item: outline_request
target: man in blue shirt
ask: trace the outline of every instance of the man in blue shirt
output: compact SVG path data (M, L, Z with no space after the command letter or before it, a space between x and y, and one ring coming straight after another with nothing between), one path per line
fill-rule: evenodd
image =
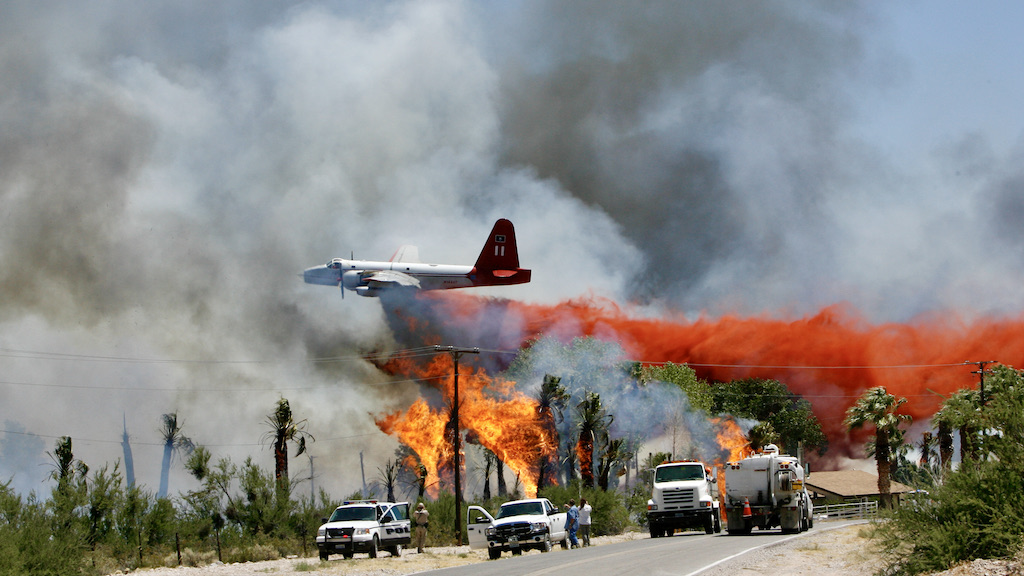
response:
M568 504L569 508L566 517L565 527L564 527L568 534L568 538L572 548L578 548L579 545L576 534L579 527L579 510L575 504L575 500L571 499Z

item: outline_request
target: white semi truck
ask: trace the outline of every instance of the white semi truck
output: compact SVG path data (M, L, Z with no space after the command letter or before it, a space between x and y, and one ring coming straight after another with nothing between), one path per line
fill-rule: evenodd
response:
M659 465L655 470L651 498L648 502L648 522L652 538L672 535L676 529L702 529L708 534L721 532L720 507L714 489L716 480L701 461L675 461Z
M754 526L764 530L779 526L784 533L797 533L813 527L813 508L810 497L803 483L808 473L796 457L780 454L777 445L768 444L762 452L737 461L728 463L725 472L727 529L730 535L749 534Z

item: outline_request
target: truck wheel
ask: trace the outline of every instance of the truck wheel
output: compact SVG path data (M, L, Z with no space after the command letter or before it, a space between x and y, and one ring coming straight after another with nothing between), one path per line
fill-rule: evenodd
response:
M716 512L714 515L714 533L721 533L722 529L720 515Z
M714 515L711 513L707 514L705 519L704 524L705 533L709 535L714 534Z
M396 557L400 557L402 552L402 545L398 544L391 547L389 549L391 556Z
M329 557L329 553L323 550L322 549L319 553L319 557L321 561L328 561Z
M546 535L539 549L543 553L550 552L552 548L552 544L550 539L550 535Z
M650 533L652 538L658 538L664 535L664 530L659 526L651 524L650 529Z
M343 558L347 560L348 560L352 559L354 554L350 552L344 552L343 554Z
M513 548L510 553L514 556L518 555L522 555L522 549L521 547L519 548Z
M568 535L566 534L560 542L560 547L564 550L570 549L569 548L569 544Z
M498 548L489 548L488 553L489 559L494 560L499 559L501 555L501 550Z
M371 544L369 550L369 557L373 559L378 558L378 549L379 543L378 538L375 534L372 539Z

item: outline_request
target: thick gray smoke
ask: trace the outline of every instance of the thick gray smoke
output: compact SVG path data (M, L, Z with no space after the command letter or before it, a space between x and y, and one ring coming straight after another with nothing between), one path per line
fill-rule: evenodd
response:
M386 259L400 243L417 244L426 262L472 263L494 219L507 216L516 226L522 264L534 270L532 284L488 292L543 303L590 293L685 311L802 312L845 299L875 318L903 319L921 311L971 305L980 312L1016 310L1024 233L1010 212L1020 204L1021 156L1001 158L977 140L956 141L935 153L945 168L921 185L851 135L852 107L864 68L879 65L860 40L872 14L845 3L746 3L738 9L703 3L534 2L485 4L456 2L111 2L4 2L0 19L0 418L4 423L0 473L22 490L43 489L47 461L37 446L51 450L57 436L72 435L76 455L94 467L118 458L123 413L133 436L137 480L153 489L158 481L160 413L176 411L191 439L239 460L250 453L270 467L271 453L259 444L265 417L282 395L311 427L317 484L341 495L358 487L359 451L365 452L369 478L397 444L374 427L372 415L403 407L419 393L416 385L391 383L357 355L394 349L379 303L301 284L300 270L339 255ZM178 468L171 491L191 486ZM308 475L308 462L295 461L292 476Z

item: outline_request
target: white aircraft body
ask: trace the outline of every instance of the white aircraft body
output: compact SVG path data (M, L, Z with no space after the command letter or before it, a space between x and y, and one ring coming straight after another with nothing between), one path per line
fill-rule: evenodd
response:
M430 264L420 262L417 248L413 246L401 246L390 261L371 261L334 258L325 265L311 267L304 271L304 282L311 284L338 286L343 293L346 288L366 297L380 296L382 292L397 288L428 290L450 289L483 286L496 286L528 283L531 278L531 270L520 268L513 225L508 219L498 219L474 266Z

